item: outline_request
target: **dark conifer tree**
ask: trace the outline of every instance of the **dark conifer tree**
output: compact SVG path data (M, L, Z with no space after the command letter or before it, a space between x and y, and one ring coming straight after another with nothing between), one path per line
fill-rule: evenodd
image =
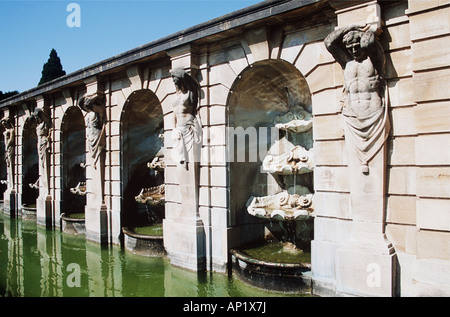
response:
M55 49L52 49L48 61L43 65L42 76L40 80L38 85L40 85L47 82L62 76L66 74L66 72L64 71L60 60Z
M0 91L0 100L2 100L10 97L19 93L16 89L15 91L11 91L3 93L4 92Z

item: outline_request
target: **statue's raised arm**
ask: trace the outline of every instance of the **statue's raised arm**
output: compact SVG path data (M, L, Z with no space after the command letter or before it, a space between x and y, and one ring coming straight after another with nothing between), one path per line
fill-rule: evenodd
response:
M369 25L352 25L340 28L331 33L325 38L324 42L327 49L344 70L347 64L347 63L353 60L357 61L361 61L367 57L370 57L372 63L380 75L384 75L385 59L383 49L376 37L380 30L373 31Z

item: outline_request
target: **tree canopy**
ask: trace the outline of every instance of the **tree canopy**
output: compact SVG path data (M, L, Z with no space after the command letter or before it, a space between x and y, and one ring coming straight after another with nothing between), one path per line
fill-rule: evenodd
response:
M0 91L0 100L2 100L10 97L19 93L16 89L15 91L11 91L3 93L4 92Z
M51 49L50 56L47 62L43 65L42 76L38 84L39 85L40 85L47 82L62 76L66 74L66 73L63 69L60 58L59 58L55 49Z

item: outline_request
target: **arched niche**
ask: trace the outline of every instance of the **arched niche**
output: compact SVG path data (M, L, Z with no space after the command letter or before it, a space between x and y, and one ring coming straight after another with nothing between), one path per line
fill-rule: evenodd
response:
M38 143L36 131L36 124L35 120L27 119L24 125L22 139L22 205L29 207L36 207L36 200L39 195L39 189L38 185L39 175L39 166Z
M4 194L7 189L7 182L6 184L7 178L7 165L6 161L5 144L3 135L4 131L4 127L0 127L1 136L0 137L0 201L3 202L4 196Z
M231 226L241 226L246 229L235 232L241 232L240 240L242 245L250 244L262 241L266 232L264 228L268 222L250 215L247 211L248 198L273 195L283 190L287 190L292 184L308 186L313 192L313 179L312 174L303 177L283 176L267 173L262 170L262 163L267 153L271 150L275 140L283 140L287 148L302 144L307 150L312 149L313 143L312 129L303 133L290 133L280 130L278 136L274 128L277 118L287 115L294 106L301 106L307 113L312 113L312 104L311 93L304 77L294 65L281 60L265 60L254 63L242 71L234 82L227 101L228 111L229 143L232 136L234 140L234 147L229 149L230 192L229 202ZM246 132L244 147L239 142L237 136L240 130ZM245 153L245 161L240 162L237 153ZM251 136L252 131L256 133L256 139ZM256 160L250 161L256 156Z
M85 169L86 159L86 137L85 122L83 114L78 107L73 106L68 108L64 115L61 128L62 132L61 142L62 141L62 194L61 213L68 215L76 213L85 213L86 198L83 186L86 181L86 173Z
M142 90L134 91L128 98L124 106L121 118L121 160L122 172L121 179L122 201L121 220L122 226L129 227L143 226L153 222L162 220L164 216L164 206L150 206L136 201L136 197L145 189L151 188L159 185L164 184L164 172L151 169L149 165L155 157L163 152L163 140L161 136L163 132L163 114L160 102L156 96L151 90L144 89Z

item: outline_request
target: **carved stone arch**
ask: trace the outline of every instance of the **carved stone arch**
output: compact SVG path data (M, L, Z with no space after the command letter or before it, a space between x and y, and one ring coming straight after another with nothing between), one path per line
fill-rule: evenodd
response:
M21 155L22 163L21 165L22 169L22 187L20 191L22 195L21 199L22 207L32 207L36 208L36 200L39 195L39 189L38 185L39 175L39 167L38 144L36 130L36 123L31 116L31 113L28 112L29 115L25 118L24 123L21 127L22 130L20 134L22 141L22 157Z
M246 227L246 232L245 236L240 237L243 244L262 240L264 236L264 228L261 222L247 212L247 203L250 197L265 196L272 195L283 190L287 190L295 184L308 187L310 191L314 191L312 174L295 180L292 175L282 178L261 172L263 160L276 141L286 138L286 143L289 149L300 145L308 150L312 150L313 144L312 128L298 135L282 132L278 137L273 129L277 119L289 113L295 108L303 109L312 120L312 101L310 88L304 76L293 64L281 59L266 59L257 61L250 65L241 72L233 84L227 99L229 137L228 144L230 191L228 203L230 218L235 222L230 225ZM244 145L239 144L238 133L244 133L246 140ZM245 157L238 157L238 153L245 153ZM267 132L263 136L262 131Z
M121 225L128 227L133 226L146 225L147 217L147 207L136 202L136 196L138 196L142 189L157 186L164 182L164 172L157 173L148 166L156 156L161 155L164 157L164 139L159 136L164 132L164 124L163 113L160 101L156 94L152 90L146 89L140 89L132 92L128 97L123 106L120 118L120 162L122 167L121 172Z
M323 41L315 41L317 42L306 43L303 47L295 61L295 67L304 75L312 94L317 93L326 89L332 89L343 86L343 80L342 71L339 65L334 60L330 53L326 49Z
M246 30L242 35L241 42L243 48L246 55L247 60L250 65L256 62L263 61L269 59L279 59L283 37L283 28L276 26L272 26L267 24L254 28Z
M86 160L86 135L85 116L79 107L73 105L66 108L59 127L61 133L60 144L61 178L61 195L60 199L61 205L60 207L61 213L69 214L74 213L83 213L86 205L86 199L82 192L74 193L72 189L85 185L86 181L86 172L85 168Z

